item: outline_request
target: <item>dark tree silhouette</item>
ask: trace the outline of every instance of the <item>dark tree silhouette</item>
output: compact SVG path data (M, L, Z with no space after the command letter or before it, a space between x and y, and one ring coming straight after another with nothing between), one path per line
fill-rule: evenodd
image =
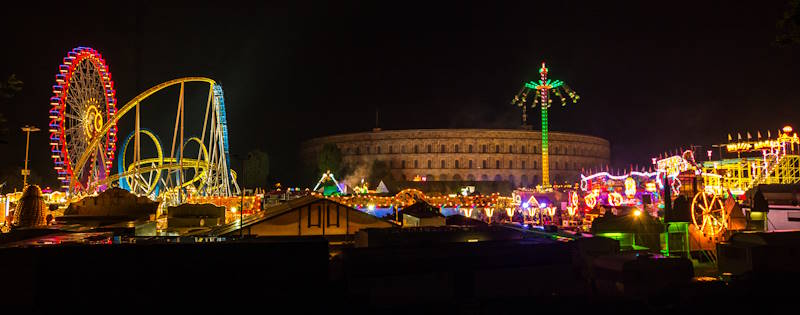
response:
M335 144L329 143L323 146L319 154L317 159L318 163L318 169L320 174L330 170L336 177L340 178L344 178L344 174L340 174L343 169L342 160L342 152Z
M7 103L16 94L22 90L23 82L16 78L15 74L11 74L5 82L0 82L0 143L7 144L7 140L8 130L7 121L3 114L6 109Z
M777 23L778 33L776 40L777 45L784 47L786 46L800 44L800 0L789 0L787 6L788 6L782 18Z
M250 151L247 156L247 160L245 164L246 172L245 185L249 188L263 188L268 187L269 165L269 155L263 151L257 150Z

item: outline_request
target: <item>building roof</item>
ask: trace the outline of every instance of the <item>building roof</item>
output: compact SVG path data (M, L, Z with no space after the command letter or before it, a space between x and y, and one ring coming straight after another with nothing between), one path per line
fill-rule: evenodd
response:
M308 195L271 206L255 214L245 217L242 224L243 227L247 227L281 215L298 209L299 208L310 205L317 202L330 202L360 213L370 216L372 215L326 198L322 198L312 195ZM192 233L187 235L197 235L201 234L214 235L221 235L228 234L239 229L239 223L236 221L224 224L207 231L199 231ZM397 225L377 217L374 218L395 225Z
M438 208L432 206L424 201L418 201L410 206L406 207L399 211L400 215L404 214L418 218L444 217L445 216L440 213Z
M628 214L617 216L614 215L609 211L602 216L597 218L592 222L591 233L595 234L600 233L616 232L627 233L664 233L664 225L660 223L649 215L644 212L639 216Z
M800 247L800 231L794 230L796 231L785 231L763 232L742 232L733 234L730 239L730 243L738 243L743 245L760 246L791 247Z
M373 139L407 138L406 135L412 133L425 137L442 138L442 136L435 136L435 134L442 133L446 133L448 138L533 138L537 139L541 137L541 131L537 130L513 129L487 129L472 128L468 129L420 129L382 130L378 132L363 132L339 134L314 138L306 141L302 145L308 145L317 142L323 142L337 139L353 137L361 137ZM560 137L566 136L579 137L592 143L602 143L608 145L609 141L600 137L584 134L565 132L559 132L549 131L550 139L558 141Z
M446 217L446 225L467 226L488 226L488 223L483 221L467 217L460 214L450 215L450 216Z

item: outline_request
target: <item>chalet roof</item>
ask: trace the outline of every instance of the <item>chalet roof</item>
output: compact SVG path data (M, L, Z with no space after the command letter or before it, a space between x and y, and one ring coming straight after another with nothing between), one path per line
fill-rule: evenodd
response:
M432 206L426 202L422 201L418 201L410 206L406 207L399 211L401 215L403 214L412 216L418 218L420 218L445 217L440 213L438 208Z
M472 218L466 217L460 214L457 214L446 217L446 225L467 226L489 226L486 222Z
M732 243L736 243L744 245L759 246L789 247L793 247L795 248L800 247L800 231L785 231L763 232L742 232L733 234L729 241Z
M281 215L318 202L329 202L369 216L373 215L358 210L349 206L339 203L329 199L308 195L271 206L264 209L264 210L245 218L241 227L247 227ZM207 231L199 231L195 234L222 235L238 230L240 225L235 221L230 223L224 224ZM388 222L388 221L375 217L376 219ZM389 224L395 225L393 222Z
M597 218L592 222L591 233L595 234L598 233L617 232L626 233L664 233L664 225L659 222L646 213L643 213L639 216L635 216L631 214L627 214L616 216L610 212L606 212L606 214Z

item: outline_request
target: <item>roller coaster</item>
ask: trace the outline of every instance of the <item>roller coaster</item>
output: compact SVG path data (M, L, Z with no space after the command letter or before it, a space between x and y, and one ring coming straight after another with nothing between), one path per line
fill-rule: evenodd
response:
M188 77L171 80L157 85L141 93L117 110L116 103L116 93L109 69L99 52L89 47L78 47L67 53L56 76L49 118L50 144L55 169L64 189L72 199L105 190L111 186L118 186L138 195L146 195L152 199L164 201L168 204L177 204L192 196L232 196L240 193L235 172L230 169L229 160L228 130L223 90L221 86L213 80L205 77ZM149 96L173 86L180 86L173 136L168 156L160 140L152 131L140 127L140 110ZM185 85L190 84L208 84L208 94L200 137L184 137L184 116ZM117 122L128 113L134 111L134 128L117 152ZM143 135L151 140L157 156L146 158L141 157L141 139ZM199 147L196 155L188 154L186 147L195 142ZM115 156L119 157L117 163L117 174L110 174ZM130 149L134 158L127 162L126 155Z

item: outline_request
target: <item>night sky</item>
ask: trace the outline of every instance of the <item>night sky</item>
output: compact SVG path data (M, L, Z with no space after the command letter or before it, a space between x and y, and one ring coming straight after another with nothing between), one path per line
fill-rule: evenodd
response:
M313 137L344 132L368 131L375 126L375 110L380 111L380 127L387 129L428 128L517 128L520 124L520 110L509 103L524 81L537 79L540 62L547 61L552 78L564 80L582 96L579 104L551 110L551 130L586 133L606 138L612 142L612 163L618 167L649 163L650 157L665 151L724 142L729 133L772 129L773 133L787 123L799 127L795 108L800 102L800 63L796 61L800 47L779 48L773 45L786 0L750 2L726 1L619 3L604 1L528 1L497 6L489 1L434 2L344 1L251 4L216 1L227 8L192 2L190 6L163 7L158 2L122 1L114 8L108 1L92 6L44 6L0 9L4 30L0 62L0 78L13 73L26 84L22 92L0 111L8 118L8 144L0 144L0 162L5 168L22 167L25 139L18 127L33 123L44 130L31 138L31 168L49 183L55 182L47 138L49 99L59 63L69 50L77 46L90 46L100 51L110 66L120 106L140 92L160 82L184 76L207 76L221 83L225 91L232 154L257 149L270 153L272 177L283 182L297 183L300 166L296 158L300 141ZM151 99L144 110L142 126L155 130L168 148L178 97L176 88ZM187 91L187 134L199 134L206 95L200 86ZM132 116L120 123L120 139L132 130ZM534 127L539 124L537 112L532 113Z

